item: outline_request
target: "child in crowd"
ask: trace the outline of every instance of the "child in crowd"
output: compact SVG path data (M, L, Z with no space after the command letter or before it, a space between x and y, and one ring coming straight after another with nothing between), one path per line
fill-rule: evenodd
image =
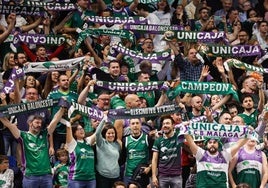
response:
M0 155L0 187L3 188L11 188L15 185L13 185L14 179L14 173L12 169L9 169L9 160L7 156L5 155Z
M68 157L68 151L65 149L63 148L57 149L56 156L59 161L57 165L56 163L54 169L53 167L54 175L54 184L55 188L63 188L67 187L68 181L68 167L69 169L68 162L69 158Z

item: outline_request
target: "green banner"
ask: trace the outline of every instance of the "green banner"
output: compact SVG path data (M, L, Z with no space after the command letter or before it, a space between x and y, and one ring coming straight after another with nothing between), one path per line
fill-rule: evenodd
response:
M238 60L234 59L228 59L228 60L224 62L224 66L227 71L229 71L230 66L231 67L235 67L239 69L255 72L264 73L268 73L268 69L266 68L259 67L244 63Z
M216 94L227 95L231 94L238 102L239 100L238 95L236 91L234 89L232 85L232 84L227 83L209 82L195 82L185 81L181 81L179 85L175 88L167 91L167 95L170 100L172 100L182 92L188 93L201 94Z
M99 29L89 28L79 33L79 36L77 40L76 46L76 50L78 49L81 44L87 37L92 36L108 35L117 36L121 38L127 39L133 42L135 41L135 36L129 31L121 29L120 30L116 29Z

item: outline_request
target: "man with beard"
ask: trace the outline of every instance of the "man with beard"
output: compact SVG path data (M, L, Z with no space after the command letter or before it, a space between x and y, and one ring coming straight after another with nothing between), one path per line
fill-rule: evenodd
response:
M78 95L76 92L72 91L70 91L70 87L69 78L66 74L63 74L59 76L58 81L58 86L59 86L57 90L50 92L47 98L50 99L59 99L63 97L66 98L67 102L69 103L73 102L77 102L78 96ZM59 122L57 126L53 136L54 150L56 151L60 148L62 144L66 142L66 126L63 124ZM54 116L59 109L59 107L57 106L55 106L51 108L51 116L54 117ZM71 120L75 121L81 118L82 117L78 114ZM67 115L66 113L65 117Z
M163 136L155 140L152 150L153 151L152 166L152 182L155 187L169 187L178 188L182 187L181 166L181 146L184 139L178 139L178 132L175 132L174 127L174 119L170 116L164 116L161 118L162 126ZM157 173L158 170L158 175Z
M209 9L206 7L202 7L199 11L199 18L196 22L195 20L195 30L198 31L204 31L205 27L206 27L210 19L209 13Z
M150 158L149 152L151 147L152 143L151 139L149 139L148 135L142 132L141 128L142 124L140 120L141 119L134 118L136 119L130 119L129 122L131 131L131 135L127 136L124 141L123 144L122 158L127 160L126 161L125 168L124 181L126 184L130 183L133 179L133 174L135 170L139 166L143 164L144 166L139 170L142 170L141 176L143 176L138 183L143 187L147 187L149 183L149 178L147 175L151 170L151 165L148 165Z
M191 135L187 134L186 133L185 137L190 146L191 151L196 158L197 164L197 173L196 188L215 188L213 187L225 188L229 187L228 184L228 169L229 163L233 157L242 146L246 143L248 139L246 138L241 139L234 144L234 145L227 149L220 150L221 145L220 138L215 137L205 138L205 149L200 148L202 147L197 146L193 139Z
M261 112L263 108L263 104L256 109L254 107L253 97L251 95L247 94L244 94L242 98L242 106L244 109L243 113L237 115L243 118L246 125L249 125L255 128L257 127L258 117L259 113Z
M55 129L57 124L61 118L65 111L65 108L59 107L59 109L50 123L46 129L42 131L42 124L43 118L39 115L30 115L27 121L29 127L29 131L23 131L19 130L16 124L12 124L7 118L0 118L0 120L11 132L15 138L20 140L23 149L22 150L23 155L22 159L23 163L24 170L23 185L24 188L33 187L52 187L52 178L50 162L48 147L49 147L48 142L48 135L52 135Z
M257 110L262 111L264 103L264 93L262 84L263 82L262 77L260 78L256 78L255 76L251 75L244 77L242 84L242 88L239 92L240 98L241 103L243 100L243 96L246 95L251 95L251 96L253 100L253 107L259 109Z

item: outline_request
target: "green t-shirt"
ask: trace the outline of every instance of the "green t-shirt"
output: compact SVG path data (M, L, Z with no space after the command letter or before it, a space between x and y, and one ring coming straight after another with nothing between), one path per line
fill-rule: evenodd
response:
M66 92L62 92L58 90L57 90L50 92L47 98L50 99L60 99L64 96L69 103L73 102L77 102L78 96L78 94L72 91ZM66 132L66 126L64 124L60 123L58 123L56 128L55 131L57 133L61 134L65 134ZM55 106L51 108L51 117L53 118L56 113L57 113L60 108L60 106ZM67 114L62 118L68 119ZM75 114L76 113L72 114L75 115Z
M67 27L75 28L79 28L82 29L84 24L85 24L84 18L87 16L96 16L96 13L92 11L88 10L86 10L82 12L78 11L74 12L74 13L70 20L69 19L65 25ZM94 24L93 22L89 23L90 22L87 22L88 26L93 26Z
M25 164L25 176L32 176L30 175L39 176L49 174L51 174L51 170L49 154L48 149L49 148L48 143L48 133L46 129L42 131L37 135L34 135L28 132L21 131L20 134L21 139L22 137L22 142L24 150Z

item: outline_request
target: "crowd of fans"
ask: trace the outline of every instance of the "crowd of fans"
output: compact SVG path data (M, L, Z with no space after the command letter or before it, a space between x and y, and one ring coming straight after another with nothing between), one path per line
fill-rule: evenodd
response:
M2 0L0 4L0 60L1 66L0 89L0 188L21 187L28 188L35 187L108 188L138 187L182 188L239 187L262 188L267 187L268 175L267 159L268 155L268 132L267 77L268 21L268 0L161 0L157 1L147 0L46 0L42 1L24 0ZM182 132L194 122L205 122L209 125L236 126L244 126L252 132L257 133L258 137L203 137L202 133ZM224 31L224 37L217 41L194 41L169 37L170 33L185 32L207 33L207 36ZM125 118L111 118L108 112L128 112L135 109L138 114L144 108L156 109L165 105L175 105L177 110L167 114L156 110L151 115L129 116ZM258 53L245 51L235 55L231 53L212 53L206 50L212 46L222 46L257 49ZM221 89L213 91L202 88L204 83L229 84L234 92L230 94ZM80 106L82 110L88 108L101 115L100 119L79 111L70 112L75 104ZM200 91L192 92L186 89L176 94L176 89L188 83L195 85L199 83ZM27 107L34 103L46 104L52 100L54 105L27 111ZM140 91L123 90L123 86L128 87L128 83L140 87ZM156 89L145 89L155 83L162 84ZM130 29L132 24L145 30ZM242 63L243 67L233 66L235 62ZM105 87L100 87L100 81L109 85ZM161 26L171 29L163 31Z

